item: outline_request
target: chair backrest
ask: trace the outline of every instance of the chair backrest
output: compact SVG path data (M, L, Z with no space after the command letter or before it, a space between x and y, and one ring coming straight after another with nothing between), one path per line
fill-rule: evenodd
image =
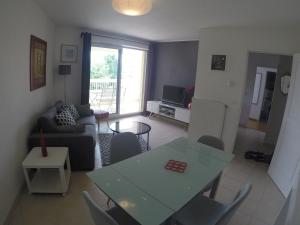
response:
M220 150L224 150L224 145L223 141L219 138L212 136L208 135L205 135L201 136L198 140L198 142L212 147L216 148Z
M95 225L119 225L113 218L98 206L87 191L83 191L83 196L88 206L92 217L94 221Z
M128 132L124 132L126 133L121 133L113 136L112 140L111 141L110 151L111 155L111 161L110 161L112 164L126 159L141 153L142 151L141 146L137 137L135 134Z
M245 199L248 195L252 188L252 185L248 183L239 191L239 192L235 197L232 202L228 204L224 210L224 212L220 218L216 225L226 225L232 217L237 209Z

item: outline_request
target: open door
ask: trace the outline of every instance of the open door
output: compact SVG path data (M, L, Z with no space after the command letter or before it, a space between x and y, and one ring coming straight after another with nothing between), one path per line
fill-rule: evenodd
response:
M300 54L295 54L293 60L293 65L292 74L289 93L285 112L278 140L274 154L268 173L284 195L287 197L291 189L296 173L297 168L299 168L300 158Z

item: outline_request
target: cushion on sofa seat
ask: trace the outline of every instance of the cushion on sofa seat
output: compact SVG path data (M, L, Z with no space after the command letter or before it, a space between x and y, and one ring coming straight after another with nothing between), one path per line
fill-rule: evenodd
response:
M77 120L81 117L80 116L75 106L73 105L69 105L69 108L68 108L74 119Z
M90 105L88 104L84 105L75 105L76 108L80 116L81 117L92 116L93 114L93 110L90 109Z
M78 120L77 119L77 124L84 124L95 125L96 123L95 117L93 116L86 116L88 117L83 117Z
M73 104L63 104L61 107L61 112L67 110L70 112L75 121L79 119L80 117L80 116L76 108Z
M56 121L58 125L67 126L75 126L76 124L76 122L69 110L65 110L61 112L62 113L57 114L55 118L56 118Z

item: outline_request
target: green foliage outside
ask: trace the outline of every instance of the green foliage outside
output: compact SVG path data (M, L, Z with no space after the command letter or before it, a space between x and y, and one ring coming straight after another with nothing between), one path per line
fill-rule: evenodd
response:
M91 66L91 79L98 79L103 78L112 79L116 79L117 77L118 61L115 55L108 55L104 57L104 61L103 63L95 64Z

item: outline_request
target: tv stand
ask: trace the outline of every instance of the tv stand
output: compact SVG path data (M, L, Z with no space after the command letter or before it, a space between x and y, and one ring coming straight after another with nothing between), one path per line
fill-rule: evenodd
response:
M169 118L186 123L188 124L190 121L190 110L186 108L179 107L163 103L160 101L147 101L147 111L151 113L152 114L154 114L162 116Z

